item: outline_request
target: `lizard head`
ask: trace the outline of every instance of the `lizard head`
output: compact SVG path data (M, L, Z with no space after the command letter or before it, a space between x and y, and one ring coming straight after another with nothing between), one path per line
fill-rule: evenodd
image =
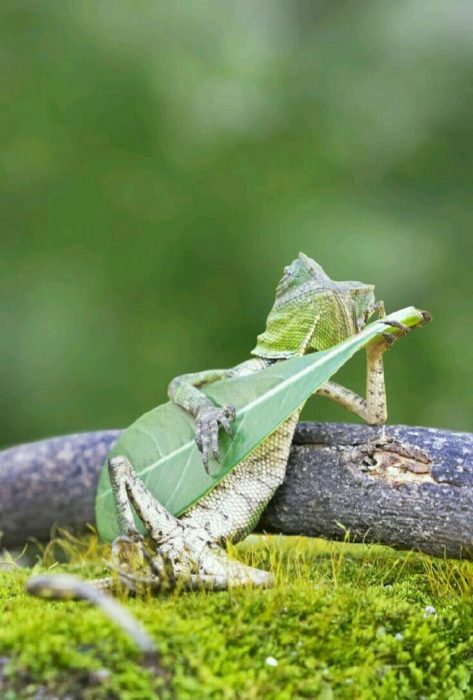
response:
M256 346L251 354L270 359L281 359L311 351L327 349L362 329L375 309L374 286L353 281L337 282L328 277L320 265L301 252L297 259L284 268L284 274L276 289L276 299L267 319L265 332L258 336Z

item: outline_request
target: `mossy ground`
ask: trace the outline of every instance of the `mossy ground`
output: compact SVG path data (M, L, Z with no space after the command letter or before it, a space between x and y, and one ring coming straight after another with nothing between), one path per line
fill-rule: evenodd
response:
M0 573L0 694L3 699L68 697L92 700L98 698L145 699L158 697L185 699L291 700L297 698L347 699L396 698L433 698L455 700L473 697L473 610L470 599L473 588L473 563L445 561L411 553L398 553L385 548L360 545L338 544L300 538L252 537L237 548L237 557L275 571L278 583L273 590L243 590L220 593L199 593L128 599L124 602L154 638L169 676L162 679L143 665L131 641L98 610L86 602L47 601L26 596L23 586L30 571L14 567ZM35 571L48 569L60 549L66 550L68 561L52 568L93 578L102 573L102 557L107 555L91 537L79 542L64 538L46 551Z

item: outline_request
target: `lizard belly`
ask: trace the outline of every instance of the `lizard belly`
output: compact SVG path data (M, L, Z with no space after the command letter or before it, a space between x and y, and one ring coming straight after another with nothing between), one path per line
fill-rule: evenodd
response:
M253 530L267 504L284 479L292 440L301 409L299 409L288 419L244 460L237 466L206 496L180 519L184 524L206 529L212 542L240 541Z

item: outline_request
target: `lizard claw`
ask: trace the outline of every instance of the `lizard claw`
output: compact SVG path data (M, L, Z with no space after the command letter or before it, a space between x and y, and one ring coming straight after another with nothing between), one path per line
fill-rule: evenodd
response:
M233 405L222 407L206 406L199 411L196 418L196 426L195 441L202 454L204 467L207 473L209 473L209 459L211 455L217 462L219 459L218 432L221 425L229 435L233 434L231 422L235 419L236 411Z
M398 330L397 334L388 332L384 332L380 333L385 342L385 350L391 348L394 343L400 336L407 335L411 330L411 328L399 322L392 320L379 319L379 321L389 327L394 328Z
M382 336L386 343L387 348L390 348L394 343L396 339L396 335L395 337L394 335L389 333L384 332L380 334Z
M112 561L115 566L120 567L125 566L133 570L139 568L146 558L146 551L144 547L144 537L136 531L129 530L128 535L120 535L112 542Z
M389 321L389 320L380 319L380 322L388 326L393 327L401 331L401 335L405 335L409 333L411 330L411 328L399 322L393 320Z

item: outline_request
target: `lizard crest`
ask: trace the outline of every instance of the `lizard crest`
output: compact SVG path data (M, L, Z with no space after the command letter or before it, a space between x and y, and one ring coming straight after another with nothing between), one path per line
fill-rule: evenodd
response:
M301 252L296 260L284 268L284 274L277 287L275 301L267 319L265 332L258 336L256 345L251 354L267 359L281 359L304 353L307 350L324 350L334 345L362 329L375 308L374 286L354 281L335 282L327 275L319 264Z

